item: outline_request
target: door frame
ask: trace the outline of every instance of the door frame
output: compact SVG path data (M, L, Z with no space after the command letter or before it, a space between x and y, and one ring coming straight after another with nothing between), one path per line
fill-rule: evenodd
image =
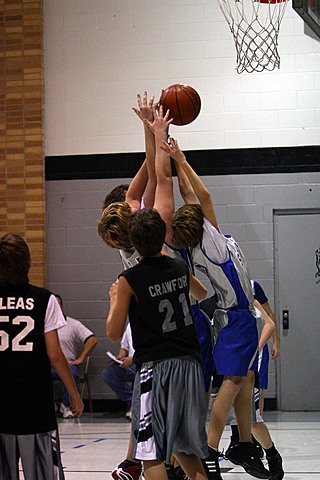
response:
M279 264L278 231L277 224L278 226L277 218L281 216L320 214L320 208L292 208L288 209L273 209L273 234L274 256L274 305L279 333L279 337L281 340L282 326L282 321L280 313L279 283ZM276 391L277 399L276 397L277 410L281 411L282 407L281 390L281 362L276 362L276 372L275 370L276 378L275 377L276 385Z

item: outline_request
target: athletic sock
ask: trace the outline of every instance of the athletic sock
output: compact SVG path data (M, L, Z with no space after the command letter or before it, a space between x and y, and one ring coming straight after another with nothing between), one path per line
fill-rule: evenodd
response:
M271 445L273 446L268 449L264 449L266 453L267 458L268 457L272 457L275 456L278 452L274 445L274 444Z
M238 425L231 425L231 430L232 434L235 438L239 438L239 436Z

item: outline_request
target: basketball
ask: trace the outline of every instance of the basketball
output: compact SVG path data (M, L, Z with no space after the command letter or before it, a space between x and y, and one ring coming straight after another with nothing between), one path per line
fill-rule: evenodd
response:
M174 118L172 124L180 126L189 124L195 120L199 114L201 107L201 100L197 91L192 86L181 84L173 84L163 91L159 102L163 107L164 115L169 108L170 110L170 118Z

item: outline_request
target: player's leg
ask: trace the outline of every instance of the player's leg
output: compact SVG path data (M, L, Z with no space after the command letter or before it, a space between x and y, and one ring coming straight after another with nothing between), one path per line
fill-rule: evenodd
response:
M18 466L20 454L16 435L0 434L0 478L3 479L15 480L19 480L19 470Z
M284 476L284 472L282 462L282 458L279 452L276 448L272 440L270 433L266 424L263 421L252 424L252 431L255 437L259 442L262 446L266 454L267 461L269 466L269 469L272 474L272 480L281 480Z
M133 459L132 431L132 426L131 426L129 438L128 450L127 451L126 459L117 466L112 472L112 477L116 480L137 480L140 478L142 471L142 463Z
M241 387L242 377L224 377L218 392L212 405L208 435L208 443L209 457L202 461L205 472L209 480L221 480L218 449L220 440L228 418L229 411L233 402Z
M186 473L190 480L203 480L207 479L206 473L199 458L194 455L189 455L182 453L175 453L175 457L176 457L184 472Z
M59 442L58 431L32 435L18 435L17 438L21 458L21 462L25 480L63 480L65 479L61 462Z
M229 377L225 376L221 386L213 404L210 417L210 423L208 433L208 445L214 449L218 449L220 440L226 424L231 406L240 390L242 381L242 377Z
M243 381L241 385L241 389L235 399L234 403L234 407L235 413L237 420L239 432L239 438L240 442L252 442L251 433L251 428L252 406L252 397L254 378L254 372L249 371L246 377L243 377Z
M270 472L265 468L254 447L251 440L251 407L254 376L253 372L249 371L248 375L243 380L240 391L234 402L234 406L239 430L240 442L236 445L229 449L227 458L233 463L237 465L241 465L247 473L257 478L271 478Z
M168 480L168 478L164 462L163 461L153 460L143 461L144 475L146 480Z

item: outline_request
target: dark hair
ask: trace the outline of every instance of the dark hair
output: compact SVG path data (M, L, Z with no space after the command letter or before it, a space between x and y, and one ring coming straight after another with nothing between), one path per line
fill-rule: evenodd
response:
M172 239L175 245L179 248L191 248L201 242L203 233L203 215L201 207L199 204L185 204L176 211L173 216L172 229Z
M132 214L129 226L129 232L130 240L141 256L146 257L150 257L160 253L165 239L166 231L166 225L160 215L155 209L145 208L144 209L138 210Z
M55 293L54 292L54 296L58 299L58 303L60 303L61 309L63 305L63 301L62 298L59 294Z
M4 287L13 286L17 286L29 283L28 275L31 263L30 251L26 242L20 235L13 233L7 233L0 238L0 286Z
M121 184L116 187L110 192L107 194L104 200L103 205L103 210L108 207L111 203L120 202L125 202L126 198L126 194L129 188L129 184Z

